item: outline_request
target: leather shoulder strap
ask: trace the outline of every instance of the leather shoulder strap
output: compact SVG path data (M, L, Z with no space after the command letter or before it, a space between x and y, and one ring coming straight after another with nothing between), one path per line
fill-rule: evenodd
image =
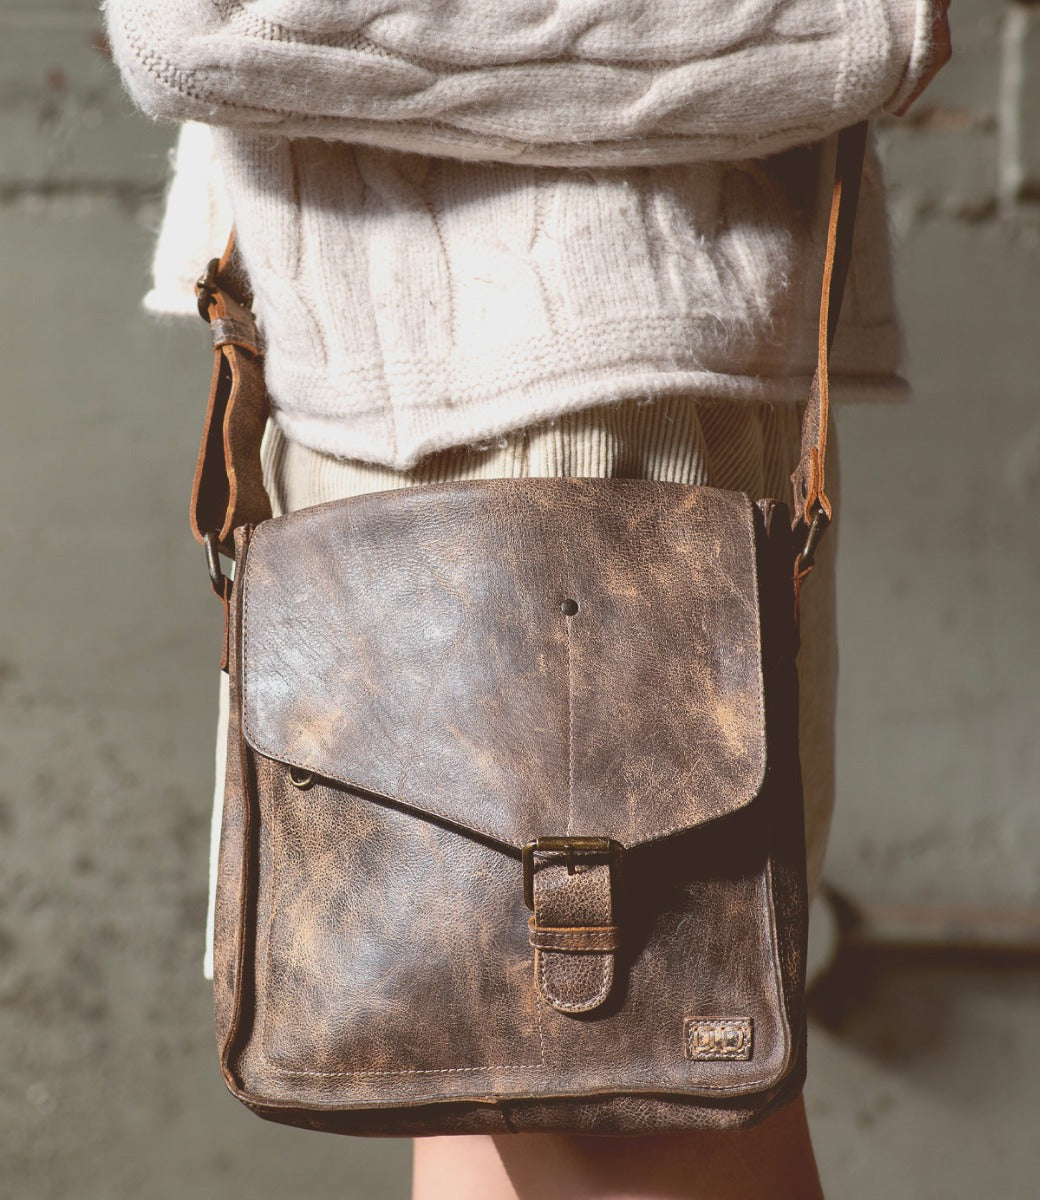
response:
M839 137L828 225L819 314L817 365L803 419L800 461L792 477L793 491L792 517L795 526L804 524L809 538L801 565L810 566L815 545L833 515L832 504L826 493L824 472L829 422L829 354L835 335L852 254L853 237L868 127L864 122L843 131Z
M250 307L252 299L232 234L222 259L212 261L196 287L201 315L210 323L216 359L192 494L191 527L197 540L215 539L222 551L233 554L233 530L242 525L257 524L271 516L271 505L263 483L259 448L271 407L263 379L263 347ZM839 138L827 238L819 318L818 360L803 421L801 459L792 479L794 492L793 521L812 531L800 564L809 568L816 540L832 517L832 505L825 491L824 468L829 418L829 350L834 337L851 256L853 231L867 131L865 122L842 132Z

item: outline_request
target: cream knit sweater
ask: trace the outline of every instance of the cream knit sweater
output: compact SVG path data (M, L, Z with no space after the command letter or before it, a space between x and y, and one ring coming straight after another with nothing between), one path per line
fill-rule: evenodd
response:
M670 394L787 402L803 400L814 357L816 292L821 254L820 194L829 170L826 139L844 125L900 103L915 87L926 61L933 0L107 0L109 34L128 88L153 116L212 125L212 143L197 129L183 137L149 304L169 312L190 305L188 283L227 236L226 189L267 342L266 374L279 422L290 437L318 450L405 469L426 451L493 439L519 426L613 399ZM893 391L898 357L880 176L869 161L848 303L835 362L836 392L863 398Z

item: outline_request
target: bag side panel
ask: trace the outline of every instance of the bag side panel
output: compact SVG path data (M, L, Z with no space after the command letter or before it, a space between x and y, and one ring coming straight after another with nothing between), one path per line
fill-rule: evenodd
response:
M222 1072L229 1088L235 1089L232 1061L234 1043L241 1037L248 1012L244 1009L246 976L251 960L249 945L253 935L252 882L254 784L251 752L241 732L241 638L240 587L234 586L229 603L229 664L230 693L227 758L215 906L213 991L216 1035ZM236 559L238 578L242 577L249 539L249 528L236 530Z
M780 1103L791 1101L801 1093L805 1075L806 1039L805 982L808 928L804 807L799 749L799 684L797 668L798 632L795 616L792 579L796 550L786 506L773 502L760 502L755 509L761 524L759 567L762 607L763 672L765 692L768 768L763 796L771 797L770 858L770 882L784 1010L792 1036L793 1062Z

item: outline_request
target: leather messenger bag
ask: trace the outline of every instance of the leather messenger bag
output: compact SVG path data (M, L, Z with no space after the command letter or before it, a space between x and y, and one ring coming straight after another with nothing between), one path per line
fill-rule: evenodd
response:
M819 362L806 412L793 507L711 488L622 479L513 479L431 485L356 497L272 518L257 454L268 407L247 286L230 251L199 283L200 308L212 327L217 361L195 490L193 521L224 609L231 710L217 899L214 994L220 1065L229 1090L265 1119L356 1135L555 1130L613 1133L750 1125L800 1094L805 1069L804 962L807 924L802 797L797 745L796 595L831 513L822 478L828 414L827 361L848 261L865 132L860 126L840 137L822 293ZM234 553L234 582L222 572L219 553Z

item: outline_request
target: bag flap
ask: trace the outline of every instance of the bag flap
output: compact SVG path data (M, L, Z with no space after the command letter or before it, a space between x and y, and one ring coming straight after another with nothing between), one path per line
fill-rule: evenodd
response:
M746 495L642 480L558 479L482 481L424 486L351 498L265 522L252 535L242 576L243 723L246 739L256 752L517 848L537 837L580 834L610 837L629 847L735 812L754 798L763 783L766 753L754 514Z

